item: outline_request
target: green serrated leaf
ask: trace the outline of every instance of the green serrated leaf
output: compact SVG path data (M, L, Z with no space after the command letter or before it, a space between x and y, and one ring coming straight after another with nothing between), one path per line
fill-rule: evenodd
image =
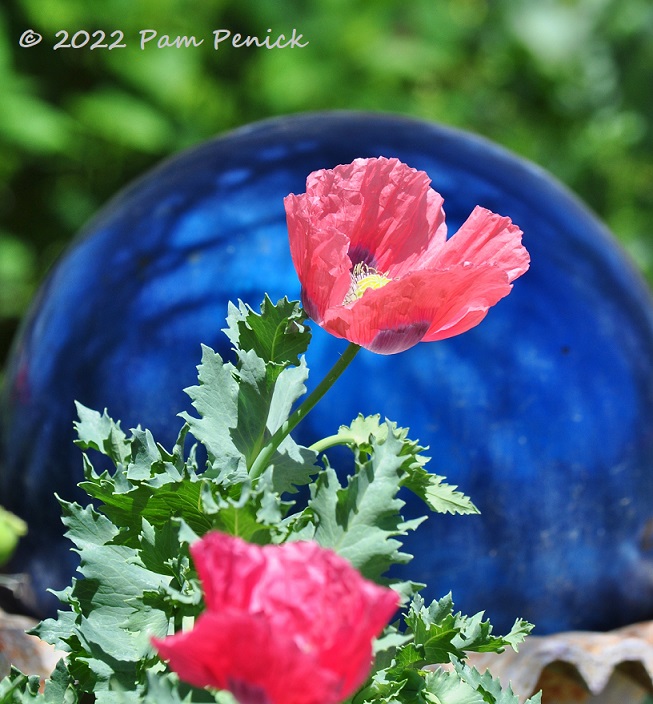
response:
M308 376L308 369L303 357L297 367L284 368L271 385L266 382L261 360L249 354L242 356L239 371L241 397L247 398L247 407L239 406L239 417L238 426L234 433L236 444L246 457L249 468L262 448L276 431L287 421L294 404L306 391L305 382ZM298 486L306 485L317 471L315 465L316 453L297 444L290 435L285 438L271 458L269 465L272 469L272 488L279 494L296 492ZM243 419L250 418L241 429L241 411Z
M406 616L406 624L414 636L414 643L423 657L424 664L447 663L451 657L464 658L466 652L491 652L500 653L508 646L516 649L532 629L532 625L522 620L517 620L507 636L492 636L492 627L489 621L484 621L482 612L470 617L454 612L451 593L439 600L433 601L427 608L419 595L415 597Z
M203 482L201 486L200 507L204 515L210 518L214 528L254 543L265 544L271 541L271 532L280 518L283 505L278 495L273 490L269 479L271 471L254 486L248 483L241 485L239 494L234 486L230 488L229 493L225 493L223 487L208 481Z
M79 694L77 684L69 671L66 661L62 658L58 662L53 672L46 682L44 690L44 704L77 704L79 701Z
M233 505L220 510L220 523L224 531L232 535L240 537L249 542L266 544L268 542L269 530L264 526L260 525L257 521L256 507L248 505L241 507L237 507Z
M348 444L353 444L358 447L363 447L369 445L373 437L380 443L386 439L388 432L388 424L380 422L380 414L371 415L367 417L359 414L355 420L348 426L343 425L339 427L337 436L344 442Z
M519 646L533 629L533 625L521 619L516 620L510 632L504 636L493 636L491 622L482 620L483 613L470 617L458 617L461 624L461 632L456 644L463 650L470 652L490 652L501 653L507 646L517 651Z
M410 642L413 637L400 633L395 629L388 627L382 636L376 639L373 644L373 650L375 655L387 651L395 651L398 647L403 646Z
M519 699L513 692L510 686L504 689L498 679L493 677L490 672L486 670L482 675L474 668L458 660L454 659L452 661L456 672L461 679L475 690L483 695L483 701L493 704L519 704ZM538 693L523 703L525 704L540 704L542 694Z
M260 492L260 504L257 510L256 518L259 523L276 529L277 534L283 519L283 515L288 507L281 499L280 495L274 489L272 479L272 470L268 469L262 476L257 485L257 491Z
M29 676L24 674L12 666L9 675L0 681L0 704L26 704L29 702L37 702L43 698L39 695L40 678L37 676Z
M287 419L293 404L306 391L305 382L308 372L304 359L298 361L298 366L281 369L272 382L268 378L264 361L252 350L239 352L239 364L237 369L230 364L224 364L220 356L205 347L199 371L200 385L186 389L201 417L194 418L187 414L182 414L194 436L208 448L211 455L222 468L220 479L235 484L246 480L246 472L270 437ZM307 448L299 447L289 435L279 447L270 461L273 471L273 489L280 494L296 491L296 487L307 484L316 471L314 464L316 454Z
M315 463L316 453L305 447L299 445L289 436L284 439L275 453L270 463L270 467L272 471L271 480L273 490L279 494L297 492L297 487L309 484L319 470Z
M170 584L170 576L155 573L139 564L138 552L133 548L113 542L120 532L109 519L101 515L92 507L82 508L75 504L64 504L64 522L68 528L67 536L74 542L82 557L79 570L85 579L74 582L71 596L79 603L83 617L78 623L77 636L90 653L96 645L107 655L121 661L139 662L150 647L139 637L126 639L121 625L136 611L143 608L140 598L145 590Z
M180 415L187 423L193 436L205 446L213 459L221 466L244 463L244 456L237 448L232 438L232 431L236 428L238 420L238 404L239 390L238 383L234 375L235 369L230 363L224 363L220 355L203 345L202 350L202 360L198 368L199 385L185 389L200 417L196 418L185 412Z
M388 678L386 670L380 670L374 674L370 682L355 695L352 700L352 704L364 704L368 702L376 704L402 704L410 700L402 690L406 687L408 690L415 683L408 684L408 677L401 680Z
M167 523L156 527L143 518L142 523L142 528L139 538L139 561L146 569L175 578L188 568L190 561L188 546L180 537L180 520L174 518Z
M110 521L99 513L91 506L83 508L76 503L69 503L57 497L62 508L62 521L67 529L67 537L74 542L80 552L99 546L107 544L118 535L119 529Z
M272 385L268 381L265 362L253 351L239 352L239 364L235 376L238 386L237 422L231 433L235 446L245 459L247 468L250 467L267 438L266 425L273 389Z
M112 662L112 657L107 658L100 648L91 643L83 643L83 646L96 652L101 657L95 657L79 655L75 658L73 670L74 676L82 691L95 692L97 698L101 692L109 689L111 681L117 673L124 674L125 664ZM127 677L136 682L136 672L131 661L127 668ZM82 626L93 638L97 638L97 632L89 629L83 622Z
M311 331L307 324L307 317L299 302L283 298L274 305L266 293L261 309L261 314L257 314L248 306L241 301L237 307L230 303L225 332L235 347L243 351L254 351L267 365L272 382L285 366L299 364L299 356L305 353L311 338Z
M149 479L155 471L154 467L163 462L163 458L161 452L149 430L144 431L139 428L132 430L131 449L131 460L128 465L126 473L126 479L133 480Z
M87 408L78 402L75 402L79 419L74 424L78 437L75 443L83 449L94 449L108 456L116 465L126 462L131 454L130 446L126 439L125 433L121 430L119 422L115 422L108 416L106 408L103 414Z
M282 370L271 385L265 387L265 380L259 371L256 404L252 396L248 413L253 417L260 418L256 436L251 438L251 444L248 448L247 459L249 468L263 446L271 437L288 419L294 404L306 391L305 383L308 376L308 369L303 357L296 367L290 367ZM317 470L315 466L316 453L297 444L289 434L277 449L270 462L273 489L280 494L297 492L296 487L308 484ZM247 368L246 364L250 359L250 354L242 358L243 362L239 371L241 376ZM240 387L249 386L249 382L244 379Z
M33 629L32 633L38 636L44 641L52 645L57 649L63 651L68 651L72 649L69 642L74 633L77 614L71 611L58 611L57 618L46 619L40 623Z
M360 414L349 426L340 426L338 433L332 440L332 444L344 443L362 450L368 450L373 438L381 445L390 434L402 443L401 455L405 458L405 476L402 484L425 502L430 509L438 513L467 514L479 513L473 502L455 487L444 482L444 477L428 472L424 467L429 459L421 454L425 448L407 437L408 429L397 427L396 423L389 421L381 422L378 414L366 417Z
M425 680L424 692L423 692L425 700L437 704L487 704L483 696L468 684L460 679L455 672L438 669L433 672L427 674Z
M290 367L282 371L274 385L267 416L267 428L271 435L278 430L288 418L296 401L307 392L305 384L308 377L308 368L303 357L296 367Z
M422 656L422 665L448 662L451 656L464 657L463 651L454 644L455 639L459 636L462 626L453 613L453 603L450 593L439 600L434 601L426 608L423 600L418 594L413 600L405 619L407 625L414 636L414 644Z
M40 636L70 651L68 662L72 678L80 691L94 692L105 701L119 701L110 692L137 692L139 685L154 657L150 641L152 635L165 636L173 612L180 618L185 614L198 615L201 590L191 567L186 545L180 537L182 531L189 532L179 520L157 528L143 520L138 549L119 543L123 532L92 507L83 508L75 504L62 503L69 536L81 554L80 572L85 579L73 580L72 588L66 591L64 598L73 605L73 611L60 613L58 619L45 621L37 630ZM149 596L158 593L166 594L166 598L157 600ZM59 691L53 681L52 691Z
M409 643L397 651L395 662L395 668L400 671L411 668L416 669L421 669L421 665L424 663L424 659L421 653L413 643Z
M479 510L466 495L457 490L457 486L447 484L442 476L430 473L422 467L412 463L409 468L403 485L419 497L434 511L439 513L462 514L480 514Z
M314 516L315 527L314 539L325 547L331 547L345 557L369 579L379 580L392 563L406 563L412 556L400 552L401 543L397 538L416 528L422 519L405 522L399 513L405 503L396 496L404 476L403 465L404 459L400 456L402 445L395 437L390 437L380 445L375 439L371 444L371 456L369 460L357 466L357 470L344 489L331 467L321 473L312 489L312 497L308 504Z
M200 504L200 496L203 480L195 475L180 478L177 469L169 463L163 463L161 473L152 475L152 479L126 483L121 480L119 471L112 477L106 475L94 481L87 481L80 484L91 496L103 502L102 512L114 522L126 528L135 536L141 529L141 518L144 518L154 525L161 526L169 522L172 517L183 518L194 531L201 535L214 526L214 522L203 511Z

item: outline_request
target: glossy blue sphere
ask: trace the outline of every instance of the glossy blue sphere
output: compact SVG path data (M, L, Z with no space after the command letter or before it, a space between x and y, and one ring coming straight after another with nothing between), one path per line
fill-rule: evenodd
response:
M201 342L229 355L227 340L221 332L229 300L240 298L257 308L264 295L298 297L299 285L290 259L282 198L290 192L303 193L308 172L369 156L394 156L430 175L434 188L443 194L450 233L456 230L477 203L509 217L522 228L533 266L479 326L463 336L439 343L423 343L402 354L385 358L364 351L296 434L305 444L332 433L360 413L379 413L411 429L411 436L430 446L431 467L472 497L482 516L433 516L405 544L416 557L403 574L428 584L427 598L452 591L457 606L467 614L485 609L498 629L507 629L517 616L536 622L539 633L571 629L606 629L653 616L653 314L648 290L610 234L575 198L540 169L477 137L432 124L386 115L328 113L275 119L244 128L171 158L120 193L88 226L55 267L35 299L14 347L2 400L1 503L29 520L31 531L14 564L30 571L38 588L66 585L74 564L60 528L59 509L51 495L86 501L75 485L81 478L81 452L73 446L74 400L109 413L127 429L141 423L164 445L171 445L182 422L175 415L190 406L182 389L195 382ZM316 329L308 360L313 386L347 344ZM407 496L410 516L423 508ZM40 608L53 607L39 592Z

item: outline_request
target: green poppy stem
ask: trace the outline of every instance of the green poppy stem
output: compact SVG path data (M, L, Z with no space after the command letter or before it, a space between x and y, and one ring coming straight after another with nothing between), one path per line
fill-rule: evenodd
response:
M350 445L355 444L355 439L353 435L347 436L337 433L339 434L332 435L318 441L309 446L309 449L319 454L320 453L326 450L339 445Z
M324 378L305 400L278 429L272 436L267 444L258 455L251 467L249 474L252 479L258 477L265 470L278 447L296 426L300 423L327 392L352 361L362 347L351 342L344 352Z

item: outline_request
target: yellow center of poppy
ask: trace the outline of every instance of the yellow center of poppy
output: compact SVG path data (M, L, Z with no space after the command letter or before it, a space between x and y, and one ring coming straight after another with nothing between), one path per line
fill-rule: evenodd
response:
M351 272L351 283L350 288L342 304L347 305L361 298L364 292L369 289L378 289L384 286L392 280L385 274L380 272L364 263L358 263L353 268Z

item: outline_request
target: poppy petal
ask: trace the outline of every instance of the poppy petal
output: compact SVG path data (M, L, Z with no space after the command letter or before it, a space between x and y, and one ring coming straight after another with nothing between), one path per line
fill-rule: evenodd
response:
M463 318L470 327L482 320L488 308L510 292L511 287L504 272L496 266L475 267L469 266L459 266L443 271L416 271L381 288L366 291L361 298L351 306L335 308L329 311L323 323L325 329L335 335L349 340L379 354L393 354L405 350L421 341L429 341L451 337L450 331L459 327Z
M381 157L373 159L357 159L350 164L338 166L333 169L314 172L308 177L306 195L322 208L318 216L313 210L312 235L322 241L329 230L345 234L349 242L348 254L352 265L362 262L381 271L394 270L394 276L413 267L420 255L432 246L440 247L446 238L446 228L442 206L443 200L440 194L429 188L430 180L426 173L409 167L398 160Z
M190 552L202 584L205 602L208 609L219 610L226 607L246 609L258 584L266 568L265 559L259 548L243 540L234 540L229 536L217 531L213 531L206 534L202 540L197 541L190 546Z
M423 338L423 342L428 342L446 339L465 332L479 324L486 316L490 307L509 294L512 288L505 272L496 266L489 265L478 267L459 266L449 270L452 278L447 301L438 312Z
M417 300L420 290L429 272L415 272L402 279L393 281L378 289L367 289L358 301L347 307L342 306L329 310L323 324L324 329L338 337L342 337L373 351L383 354L392 354L409 348L421 340L428 330L437 302L433 300ZM378 350L373 343L378 339Z
M170 668L176 672L182 680L196 687L209 687L231 691L241 704L335 704L348 696L342 692L342 684L336 673L320 666L311 653L302 652L289 635L274 629L264 617L229 610L224 612L207 611L199 617L191 631L178 633L164 639L154 639L153 643L162 659L167 660Z
M323 203L314 203L307 193L298 196L290 195L284 199L288 225L291 256L302 285L302 300L309 316L319 323L326 309L331 305L337 304L343 300L350 285L350 271L351 263L347 256L349 241L346 235L327 224L321 229L316 228Z
M498 266L507 273L510 282L525 272L529 268L530 256L521 243L522 231L507 217L503 217L477 205L468 218L454 235L446 241L439 254L430 265L435 268L446 268L465 262L477 265L489 264Z

